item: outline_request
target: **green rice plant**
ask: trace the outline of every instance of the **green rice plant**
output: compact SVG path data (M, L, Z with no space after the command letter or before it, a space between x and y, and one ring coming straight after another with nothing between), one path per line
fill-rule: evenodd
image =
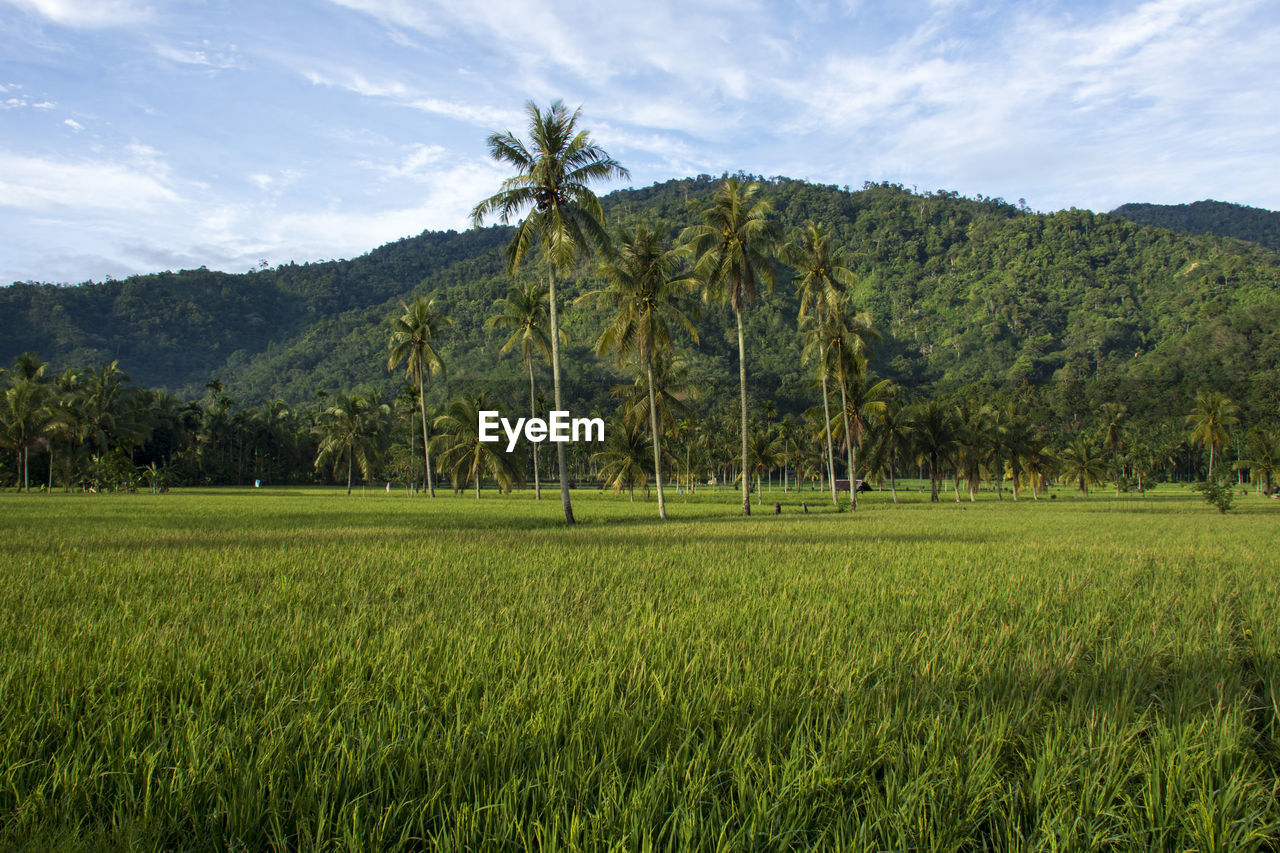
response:
M559 507L523 492L481 501L445 495L432 502L395 492L224 490L145 495L0 495L0 849L389 850L555 849L1272 850L1280 843L1280 581L1272 567L1276 504L1247 498L1222 518L1187 489L1075 500L929 504L927 491L865 495L854 518L823 505L820 492L776 493L784 513L740 518L734 490L700 489L695 496L668 496L669 522L660 525L649 508L594 490L575 493L579 525L558 524Z

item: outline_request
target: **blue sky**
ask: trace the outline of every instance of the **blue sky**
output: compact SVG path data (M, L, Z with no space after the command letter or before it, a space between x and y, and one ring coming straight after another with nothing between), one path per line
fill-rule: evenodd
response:
M1074 206L1104 211L1127 201L1173 203L1212 198L1280 209L1280 5L1272 0L1155 0L1151 2L831 2L761 3L750 0L651 2L625 9L596 2L353 0L254 2L131 0L0 0L0 280L77 281L202 265L238 272L257 264L350 257L423 229L465 228L474 202L495 191L505 172L486 158L485 135L505 128L524 134L524 102L582 104L584 124L641 186L673 177L738 170L858 187L865 179L1025 200L1039 211Z

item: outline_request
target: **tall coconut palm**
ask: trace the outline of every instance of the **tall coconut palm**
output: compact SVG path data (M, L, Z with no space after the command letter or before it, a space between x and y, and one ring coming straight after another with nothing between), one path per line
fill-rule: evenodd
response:
M317 424L321 434L315 466L318 471L331 466L335 472L345 463L346 475L346 494L351 495L354 471L357 467L367 481L379 463L388 430L388 423L391 414L389 406L379 402L375 391L354 395L336 394L331 405L317 416Z
M1059 455L1060 470L1063 476L1077 481L1079 488L1083 495L1088 496L1089 486L1101 482L1105 478L1108 466L1107 461L1102 451L1087 436L1077 436Z
M1191 428L1190 438L1193 444L1199 444L1210 452L1208 479L1214 480L1215 457L1216 452L1229 438L1230 427L1239 424L1239 409L1223 392L1198 392L1194 409L1186 418L1187 425Z
M646 372L638 371L634 383L615 386L611 395L619 401L619 414L627 430L650 430L651 415L656 413L659 434L679 439L687 437L687 432L681 434L679 418L687 419L693 413L686 400L697 395L696 389L690 389L686 362L676 353L654 358L651 382ZM664 442L662 448L662 458L667 460L668 456ZM624 368L635 363L628 358L623 363ZM653 406L649 405L651 389L653 393Z
M815 319L815 326L821 329L825 317L833 308L837 308L843 295L856 281L853 272L845 266L846 250L842 247L833 250L831 237L824 226L809 220L795 234L792 241L782 248L782 258L797 271L794 282L799 300L798 321L803 328L806 319L811 316ZM834 449L829 430L826 443L828 474L830 481L833 506L838 505L835 480ZM829 401L828 373L819 369L825 423L831 420Z
M500 349L500 354L505 354L518 346L529 378L531 417L537 417L538 411L533 365L533 354L536 349L549 362L553 359L549 331L550 326L547 306L548 291L537 279L531 279L523 286L516 284L510 286L505 298L494 303L499 312L487 321L490 328L510 329L510 334ZM538 448L536 441L532 447L535 499L541 500ZM568 337L560 330L560 343L564 343Z
M478 226L490 214L506 225L528 211L516 224L516 234L506 251L508 271L513 273L536 243L549 268L548 289L552 372L556 410L563 410L559 352L559 325L555 275L566 271L577 258L594 248L609 251L609 239L604 227L602 204L588 185L601 180L629 177L629 172L590 139L589 132L576 130L580 109L570 113L563 103L556 99L544 113L531 101L525 106L529 119L529 144L507 131L491 134L487 141L491 158L514 167L516 174L504 181L498 193L480 202L472 211L472 222ZM566 524L574 523L568 483L566 444L560 441L557 446L562 503Z
M492 476L501 490L508 491L520 480L520 472L509 454L496 442L481 442L479 432L479 411L491 408L483 392L473 397L458 398L450 402L443 413L434 422L436 433L432 440L436 445L442 470L448 470L453 488L456 492L467 482L473 483L476 500L480 498L480 482L483 475Z
M777 226L770 218L772 207L759 197L759 184L745 184L735 179L724 179L714 193L711 201L698 211L702 222L683 229L680 240L694 259L694 276L701 283L705 299L730 305L737 322L741 411L742 509L744 515L750 515L748 472L748 418L743 313L745 306L754 301L761 285L771 289L776 279L771 257L779 240Z
M423 433L425 469L429 496L435 497L425 399L425 382L434 377L446 375L446 365L432 343L451 322L449 318L435 309L435 298L418 297L411 306L401 302L403 315L391 320L392 333L389 342L388 370L394 370L400 363L405 363L405 373L417 386Z
M696 343L697 335L691 316L694 307L690 299L690 280L679 275L679 252L665 248L656 230L642 224L634 232L621 234L615 258L604 261L599 271L607 283L605 287L584 294L578 302L594 302L598 308L613 313L596 343L597 354L614 353L623 364L632 356L646 379L653 449L654 477L660 519L666 520L666 512L661 467L661 435L655 390L655 362L673 349L673 332L678 328L687 332Z
M854 316L845 334L855 355L845 370L842 383L847 390L844 400L847 411L847 432L851 465L854 470L860 470L858 455L874 421L879 416L885 405L885 401L893 392L894 385L890 380L878 379L870 372L866 338L878 338L878 334L869 324L869 315L864 312ZM856 490L851 497L851 510L856 510L857 496Z
M851 494L850 511L855 511L857 503L857 446L865 431L867 410L864 405L869 388L866 382L868 342L878 337L867 312L853 312L846 298L842 297L826 307L826 313L821 323L815 320L807 325L806 346L801 358L819 363L819 371L837 382L840 392L841 411L838 419L828 419L828 437L835 428L842 428ZM854 383L859 383L859 393L851 412L850 395ZM877 383L875 394L881 397L888 389L888 383Z

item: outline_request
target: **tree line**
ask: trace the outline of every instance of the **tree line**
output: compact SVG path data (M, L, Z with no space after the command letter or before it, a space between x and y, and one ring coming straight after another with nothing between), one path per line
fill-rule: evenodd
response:
M472 211L477 226L490 214L515 227L504 256L513 281L484 324L507 335L499 352L520 351L531 416L550 408L539 395L534 364L541 357L551 366L553 407L563 409L558 279L587 267L596 285L573 301L601 316L594 349L634 378L611 391L617 406L605 447L557 447L555 466L566 522L573 523L570 484L593 479L618 491L655 490L659 516L666 518L664 478L691 493L703 482L736 483L746 515L764 488L820 488L839 506L841 477L853 512L861 479L884 481L896 497L897 478L914 470L936 501L949 487L960 501L962 484L971 501L983 481L1015 501L1025 488L1035 497L1055 479L1075 483L1082 492L1110 480L1118 491L1163 479L1219 479L1224 455L1235 449L1230 465L1270 492L1280 436L1273 420L1241 430L1240 408L1221 392L1201 392L1183 424L1135 423L1124 404L1106 403L1096 413L1097 429L1052 430L1035 386L997 393L976 383L947 395L911 401L909 391L872 371L880 332L859 302L855 252L838 245L829 226L811 219L785 236L758 182L725 176L708 197L687 203L694 222L673 234L664 224L632 220L610 231L591 183L627 175L577 124L579 115L557 102L545 111L530 103L528 140L504 132L489 137L490 154L515 173ZM477 412L504 403L474 392L432 405L427 388L447 373L438 342L451 323L434 299L419 297L391 318L387 370L404 370L405 383L391 401L378 388L318 397L311 405L292 408L279 399L237 409L215 380L203 405L131 386L116 362L48 377L38 357L25 353L4 375L3 446L13 451L13 473L20 488L31 489L32 453L45 488L163 488L169 483L300 482L394 480L434 496L437 475L480 496L482 481L507 489L530 480L540 498L543 468L536 443L513 454L478 440ZM796 298L801 369L813 385L814 406L779 416L776 402L751 392L745 318L760 294L788 281ZM687 359L706 311L728 310L736 332L738 401L701 399ZM539 276L515 279L529 256L540 261Z

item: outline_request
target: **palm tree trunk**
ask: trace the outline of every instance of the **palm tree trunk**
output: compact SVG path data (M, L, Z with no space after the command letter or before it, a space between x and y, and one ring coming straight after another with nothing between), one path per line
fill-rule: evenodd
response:
M1214 443L1210 442L1210 455L1208 475L1208 480L1212 482L1214 473L1215 449Z
M479 468L477 467L473 473L473 479L476 499L480 500L480 483Z
M429 447L429 438L425 408L424 386L421 373L419 370L418 381L419 398L424 442L424 462L428 493L430 497L435 497L434 484L432 476L432 470Z
M347 490L346 493L349 497L352 491L352 451L349 447L348 452Z
M846 443L849 484L851 496L850 512L856 511L857 497L857 487L855 479L855 466L852 434L850 428L845 387L846 381L844 369L842 364L840 380L841 401Z
M743 323L740 310L735 310L738 338L740 378L741 412L742 491L742 514L748 516L752 513L749 498L750 487L748 469L747 400L745 362L745 348Z
M535 486L535 500L540 500L541 495L540 488L540 481L538 455L538 442L533 442L532 447L533 463ZM530 385L531 417L536 418L537 414L536 409L536 396L535 391L534 376L532 368L532 360L528 359L526 363L529 375Z
M552 355L553 393L556 410L563 411L559 349L559 323L554 269L548 272L550 310L549 314ZM556 442L559 480L563 511L566 525L571 525L575 523L571 502L568 479L566 442Z
M891 484L891 490L893 502L896 506L898 503L898 497L896 491L896 480L894 467L891 461L889 469Z
M662 520L667 520L661 470L660 442L654 388L652 357L647 363L648 386L655 472L655 480L659 515Z
M47 489L50 494L52 494L54 478L53 474L54 470L54 444L53 440L50 440L49 445L49 465Z
M827 378L824 370L822 374L822 382L823 402L826 430L828 474L831 490L831 495L833 506L838 508L838 500L835 481L834 458L833 444L830 427L829 398Z
M24 447L23 452L23 476L24 492L29 494L29 447Z

